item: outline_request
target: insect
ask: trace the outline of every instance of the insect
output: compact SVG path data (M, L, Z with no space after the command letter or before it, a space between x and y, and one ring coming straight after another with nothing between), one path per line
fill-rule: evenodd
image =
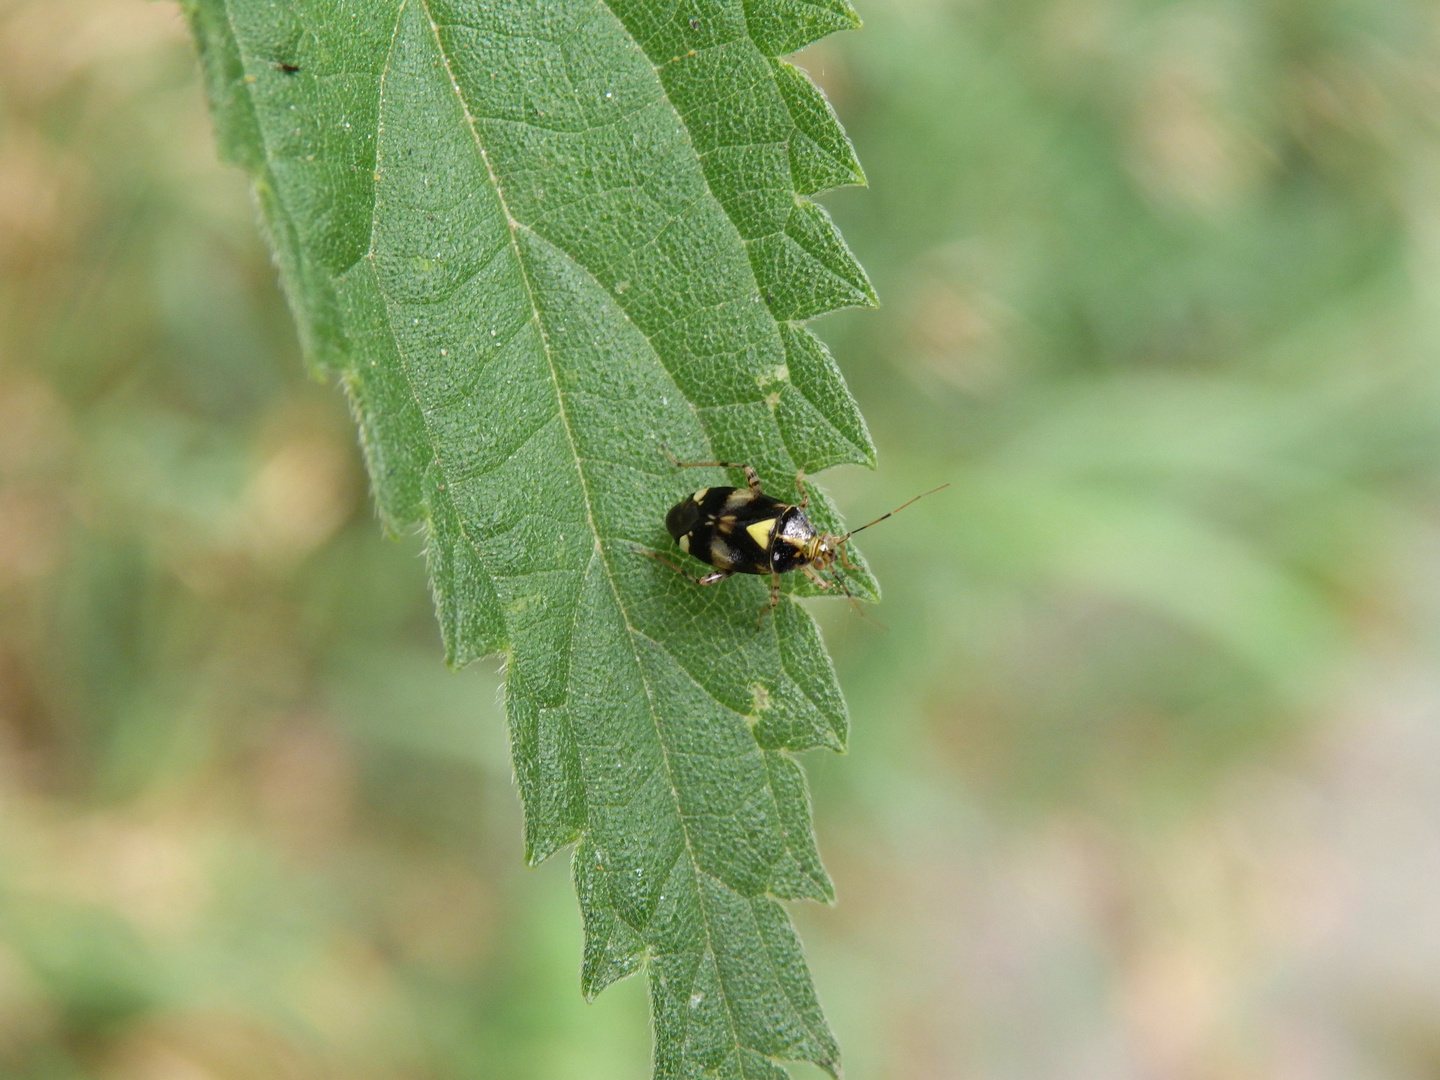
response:
M737 573L771 576L770 600L760 613L760 620L779 603L780 575L798 569L823 590L838 586L849 597L843 581L829 582L819 574L831 568L837 558L846 569L851 569L844 547L853 535L892 516L921 498L950 486L946 484L928 491L869 523L838 536L817 531L804 512L809 500L802 471L796 474L799 502L787 503L764 493L756 470L750 465L721 462L681 462L665 451L676 468L702 467L743 468L748 488L717 486L698 489L671 508L666 517L666 528L681 550L716 569L697 578L662 556L645 552L701 586L715 584Z

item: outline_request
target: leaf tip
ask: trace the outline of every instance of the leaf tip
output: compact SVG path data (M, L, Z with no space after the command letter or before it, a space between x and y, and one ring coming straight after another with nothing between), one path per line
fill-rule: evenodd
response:
M857 306L878 309L882 304L868 276L861 268L860 288L865 300Z
M821 895L816 898L819 902L829 906L834 906L837 901L835 889L832 881L826 876L816 884L819 886Z

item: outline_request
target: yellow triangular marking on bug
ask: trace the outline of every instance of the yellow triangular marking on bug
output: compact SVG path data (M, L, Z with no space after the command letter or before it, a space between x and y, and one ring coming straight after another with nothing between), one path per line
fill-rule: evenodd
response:
M748 526L746 530L759 547L763 550L768 550L772 533L779 519L773 518L764 521L756 522Z

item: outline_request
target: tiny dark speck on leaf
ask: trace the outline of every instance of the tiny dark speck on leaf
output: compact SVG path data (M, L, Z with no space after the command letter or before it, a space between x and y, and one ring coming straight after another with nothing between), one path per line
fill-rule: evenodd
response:
M300 71L299 66L292 63L282 61L277 63L276 66L280 71L287 75L294 75Z
M698 30L700 27L700 19L693 17L689 19L689 26L692 31Z

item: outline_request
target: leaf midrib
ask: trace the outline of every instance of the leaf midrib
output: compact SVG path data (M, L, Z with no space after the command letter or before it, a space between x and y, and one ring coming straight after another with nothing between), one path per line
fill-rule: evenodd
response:
M592 559L597 559L605 574L608 587L627 630L627 645L645 691L647 706L665 767L666 781L693 875L707 874L697 858L675 780L670 750L661 727L650 681L635 642L637 636L654 639L637 631L619 591L594 514L592 498L583 463L574 435L554 355L527 265L516 238L519 229L536 235L513 217L452 67L439 33L439 27L430 9L428 0L414 0L424 13L448 80L505 218L509 243L524 282L532 318L538 330L555 394L558 411L579 479L588 523L596 544ZM748 1048L741 1042L724 980L719 971L708 910L696 880L696 902L705 927L706 949L711 963L716 964L716 980L724 1005L727 1026L737 1054ZM436 439L419 401L414 382L402 356L401 368L425 426L426 436L438 470L448 483L449 478L439 454ZM412 0L402 0L397 9L396 27L392 32L391 56L406 4ZM477 547L462 515L458 524L473 550ZM372 241L366 258L374 259L374 232L379 206L372 213ZM390 67L388 55L380 86L380 96L382 101ZM566 658L566 686L569 682L568 666L573 656L573 632ZM592 274L581 265L581 270L597 284ZM662 642L654 641L656 645L669 655ZM766 783L773 802L775 795L771 785Z

